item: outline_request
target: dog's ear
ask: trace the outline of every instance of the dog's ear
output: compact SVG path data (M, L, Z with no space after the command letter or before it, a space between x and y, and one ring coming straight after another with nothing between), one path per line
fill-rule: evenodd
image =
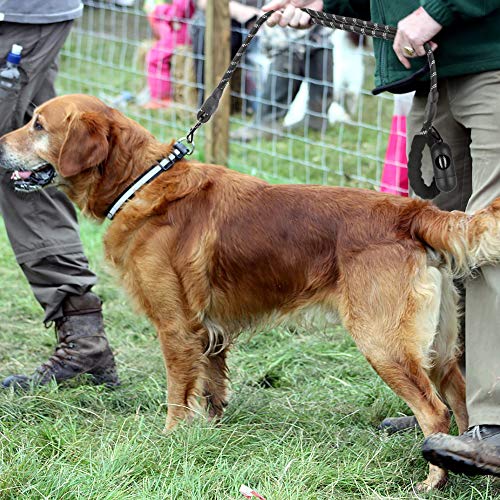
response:
M91 112L85 112L66 117L69 123L64 141L59 154L58 165L60 174L64 177L74 176L82 171L100 164L107 158L109 150L109 143L108 138L109 126L108 122L104 117L97 113Z

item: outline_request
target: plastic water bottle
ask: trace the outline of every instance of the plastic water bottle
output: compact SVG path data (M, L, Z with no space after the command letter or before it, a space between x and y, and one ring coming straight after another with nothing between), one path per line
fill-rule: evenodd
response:
M2 116L0 116L0 136L23 124L15 122L14 112L17 105L17 98L21 88L21 74L19 68L21 57L22 46L14 44L11 49L8 55L5 63L0 69L0 102L2 102Z
M20 75L19 66L21 59L21 54L23 47L14 43L8 55L5 65L0 70L0 89L4 91L17 90L20 88Z

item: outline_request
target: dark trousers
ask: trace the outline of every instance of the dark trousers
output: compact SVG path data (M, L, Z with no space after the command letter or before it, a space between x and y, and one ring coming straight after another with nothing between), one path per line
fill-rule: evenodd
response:
M309 82L309 94L308 109L317 113L325 114L333 96L333 56L331 48L307 46L296 42L291 44L289 50L275 55L272 59L262 98L262 106L257 119L266 122L280 120L287 114L290 105L299 91L300 86L304 80Z
M3 217L9 239L18 262L26 276L38 301L45 311L45 321L50 321L62 316L62 303L68 294L81 295L92 288L96 281L96 277L89 268L81 243L75 209L66 196L54 188L31 194L15 193L10 182L10 173L0 168L0 213ZM4 61L13 43L23 46L21 65L21 89L8 96L2 94L0 101L0 136L22 126L30 119L34 108L55 95L54 82L57 71L57 56L69 32L72 21L42 25L36 25L0 22L0 58Z

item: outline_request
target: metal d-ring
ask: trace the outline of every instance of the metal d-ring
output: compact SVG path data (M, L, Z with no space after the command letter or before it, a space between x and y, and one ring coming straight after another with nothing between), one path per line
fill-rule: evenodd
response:
M184 155L189 156L193 153L195 149L195 145L193 135L191 131L190 132L187 136L186 136L177 140L177 142L182 143L186 143L190 146L188 146L188 152Z

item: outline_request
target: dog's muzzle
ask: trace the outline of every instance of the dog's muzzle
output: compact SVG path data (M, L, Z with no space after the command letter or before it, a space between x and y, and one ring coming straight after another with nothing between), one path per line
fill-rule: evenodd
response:
M17 170L12 173L11 178L15 191L29 193L41 190L46 186L52 183L57 174L54 168L49 164L44 164L33 170Z

